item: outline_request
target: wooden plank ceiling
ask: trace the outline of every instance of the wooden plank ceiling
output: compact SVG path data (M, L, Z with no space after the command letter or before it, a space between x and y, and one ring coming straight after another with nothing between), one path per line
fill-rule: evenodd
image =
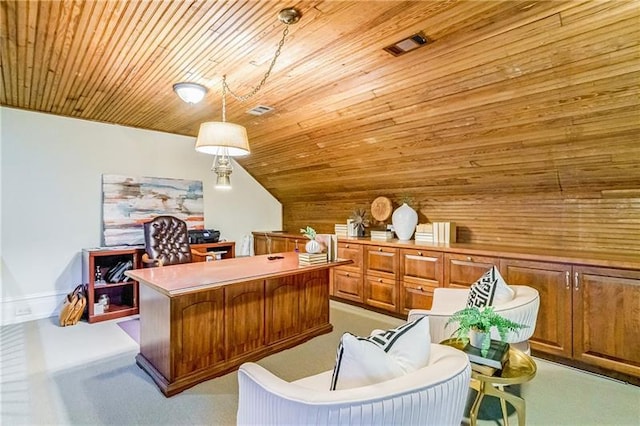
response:
M463 241L555 245L564 240L592 249L615 250L624 239L632 251L640 251L640 164L639 59L640 9L638 1L296 1L1 1L0 104L7 106L160 131L195 136L200 123L221 117L221 76L225 74L233 91L247 94L264 75L285 25L276 20L279 9L294 6L302 13L302 20L293 26L266 87L244 104L228 98L227 120L247 126L253 152L237 161L283 204L285 226L294 230L309 222L328 232L334 222L343 222L355 206L367 206L378 195L390 196L398 204L404 195L410 195L424 220L457 220ZM170 87L180 81L198 82L210 89L204 101L192 107L179 100ZM432 43L396 58L382 48L422 30ZM245 113L257 104L273 107L273 112L257 117ZM604 232L595 230L606 220L616 222Z

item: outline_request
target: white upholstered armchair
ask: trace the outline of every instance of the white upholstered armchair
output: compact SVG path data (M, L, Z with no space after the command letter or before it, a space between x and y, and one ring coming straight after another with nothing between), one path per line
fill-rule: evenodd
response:
M436 425L460 425L467 398L470 380L470 367L466 355L461 351L442 345L432 344L429 365L413 372L378 384L333 391L329 391L332 375L331 370L292 382L286 382L255 363L246 363L241 366L238 373L239 389L238 424L283 425Z
M535 329L540 300L536 289L526 286L513 285L509 287L514 290L515 294L512 300L494 306L495 312L513 321L527 325L527 327L507 334L505 341L526 353L530 353L528 341ZM437 288L434 292L433 302L431 310L422 310L414 309L409 312L408 321L412 321L421 316L429 315L431 342L438 343L450 337L456 329L458 324L446 324L452 314L457 311L465 308L469 294L469 289L447 288ZM492 339L500 339L495 328L492 332Z

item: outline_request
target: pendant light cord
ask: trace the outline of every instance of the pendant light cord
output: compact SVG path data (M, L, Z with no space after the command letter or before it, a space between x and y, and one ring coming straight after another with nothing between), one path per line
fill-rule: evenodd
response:
M285 42L285 39L289 32L289 25L291 24L286 24L282 37L278 44L278 46L273 58L267 71L262 79L258 85L252 89L252 91L247 94L242 96L238 95L231 90L226 81L226 76L223 76L223 121L225 121L225 93L226 91L235 99L241 102L243 102L257 94L259 90L263 87L271 73L280 54Z

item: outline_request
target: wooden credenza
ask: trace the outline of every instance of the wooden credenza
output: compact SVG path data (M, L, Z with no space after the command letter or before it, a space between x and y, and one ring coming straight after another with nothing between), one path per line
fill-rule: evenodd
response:
M137 363L148 373L166 396L171 396L198 383L234 370L245 362L257 360L268 355L299 344L311 338L332 331L329 321L329 284L330 268L348 263L343 261L311 266L298 266L297 253L285 253L283 259L268 260L268 256L245 257L214 262L205 262L128 271L127 274L140 283L140 352L136 358Z
M351 264L337 267L333 269L331 295L335 299L399 317L404 318L410 309L430 309L435 289L441 287L467 288L492 266L497 266L508 284L527 285L539 290L540 306L535 332L529 342L535 355L634 383L640 384L640 274L640 256L586 252L571 250L538 250L501 246L485 246L470 244L417 244L413 242L373 241L367 238L339 238L338 243L338 257L352 260ZM291 247L285 240L299 238L296 234L277 233L281 247ZM264 233L254 233L254 241L264 238ZM260 248L256 241L256 250Z

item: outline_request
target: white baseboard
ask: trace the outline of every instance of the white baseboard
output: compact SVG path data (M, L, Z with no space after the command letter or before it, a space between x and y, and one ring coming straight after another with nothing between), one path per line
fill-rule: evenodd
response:
M64 299L67 293L57 293L52 292L18 297L8 297L0 299L0 305L2 308L2 321L1 325L6 325L20 323L49 317L58 315Z

